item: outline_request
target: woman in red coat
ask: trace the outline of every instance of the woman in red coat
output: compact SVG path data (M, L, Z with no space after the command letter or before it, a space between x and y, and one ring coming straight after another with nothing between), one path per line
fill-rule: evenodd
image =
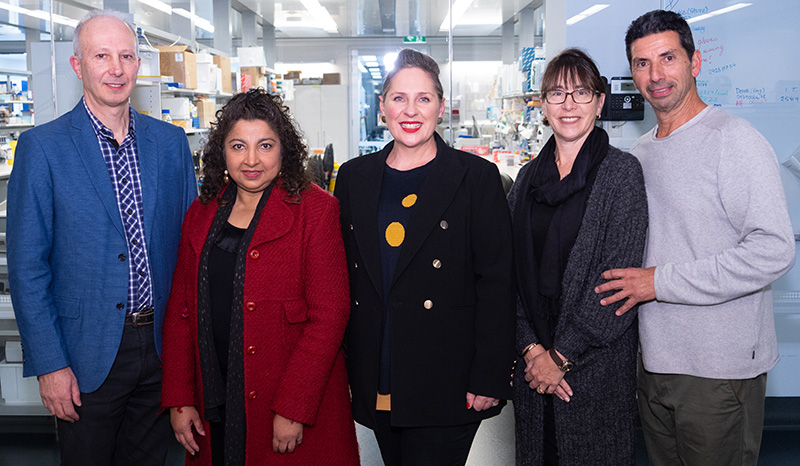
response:
M204 178L200 198L191 205L184 221L178 261L164 325L162 406L168 409L177 440L187 449L186 464L238 466L263 465L359 465L359 459L341 343L349 314L347 271L340 230L338 202L334 198L307 181L304 166L307 151L279 98L257 89L235 96L219 113L205 149Z

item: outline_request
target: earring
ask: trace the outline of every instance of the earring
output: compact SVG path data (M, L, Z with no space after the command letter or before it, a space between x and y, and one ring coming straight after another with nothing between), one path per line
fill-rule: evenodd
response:
M224 172L223 180L225 184L228 184L230 180L229 177L229 173L227 169L225 169Z
M386 119L385 115L381 115L380 119L382 123L386 124Z
M596 120L600 120L601 119L601 115L599 114L597 115L596 116Z
M440 116L437 120L437 124L441 124L443 122L443 118L441 117Z
M542 124L546 126L548 126L550 125L548 120L546 116L543 116L542 119Z

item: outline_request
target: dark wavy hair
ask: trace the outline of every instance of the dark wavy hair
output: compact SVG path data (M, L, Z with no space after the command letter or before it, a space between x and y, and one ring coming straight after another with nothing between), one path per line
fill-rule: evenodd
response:
M633 42L640 38L654 34L670 31L675 31L679 36L681 45L687 53L690 60L693 56L695 49L692 35L691 28L684 18L679 14L673 11L657 10L653 10L642 15L633 21L627 30L625 38L627 57L630 65L632 65L631 47Z
M586 89L605 93L605 82L593 60L583 51L577 48L570 48L562 51L547 64L540 87L542 95L558 87L562 80L569 84L574 83Z
M217 197L225 187L224 174L226 163L224 155L226 138L236 123L241 120L261 120L266 122L279 137L281 149L281 169L277 177L282 181L282 187L288 193L287 200L296 203L300 201L302 191L308 187L309 180L305 168L308 155L308 148L302 141L300 132L293 122L288 107L284 106L283 101L279 96L267 93L263 88L254 88L245 93L237 94L221 109L216 112L216 122L212 123L207 142L203 150L203 181L200 190L200 201L204 204Z

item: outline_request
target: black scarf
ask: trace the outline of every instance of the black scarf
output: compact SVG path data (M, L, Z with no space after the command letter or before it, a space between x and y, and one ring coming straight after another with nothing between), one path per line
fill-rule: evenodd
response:
M224 457L226 466L242 466L245 462L246 422L244 400L243 317L242 309L243 303L246 255L261 213L269 197L273 183L263 192L254 214L238 248L234 273L233 296L231 307L230 336L229 342L227 383L223 382L214 345L211 317L208 265L210 252L230 215L236 199L237 186L231 182L220 198L220 202L200 257L198 275L198 341L203 388L204 410L203 417L210 422L221 422L220 408L225 408L225 419Z
M561 292L561 285L569 254L577 237L591 189L599 166L608 152L609 142L607 132L596 126L589 135L579 151L570 173L562 181L555 160L555 136L551 137L532 163L534 165L519 182L520 197L516 205L514 215L514 245L517 257L516 263L520 295L526 314L539 341L546 348L552 348L556 320L551 312L558 313L558 306L550 306L541 301L559 302ZM534 222L551 215L549 225L539 229L543 234L533 236ZM542 254L538 261L535 251L534 241L540 241Z

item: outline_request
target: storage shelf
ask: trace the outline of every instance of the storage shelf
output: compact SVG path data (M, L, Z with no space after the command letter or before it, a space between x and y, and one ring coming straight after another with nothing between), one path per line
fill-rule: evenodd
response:
M34 404L33 403L27 404L6 404L5 401L0 399L0 416L51 416L50 412L41 404L41 402Z
M219 97L223 98L232 97L233 94L228 93L208 92L204 91L200 91L193 89L189 89L177 88L166 86L162 86L162 93L187 96L199 95L211 97Z
M531 97L540 96L541 92L539 90L535 90L537 91L523 92L507 93L502 95L502 98L506 99Z
M28 76L32 76L32 72L23 70L14 70L0 69L0 75L9 75Z
M205 128L192 128L188 129L184 129L187 135L192 134L200 134L205 133L209 131L209 129Z

